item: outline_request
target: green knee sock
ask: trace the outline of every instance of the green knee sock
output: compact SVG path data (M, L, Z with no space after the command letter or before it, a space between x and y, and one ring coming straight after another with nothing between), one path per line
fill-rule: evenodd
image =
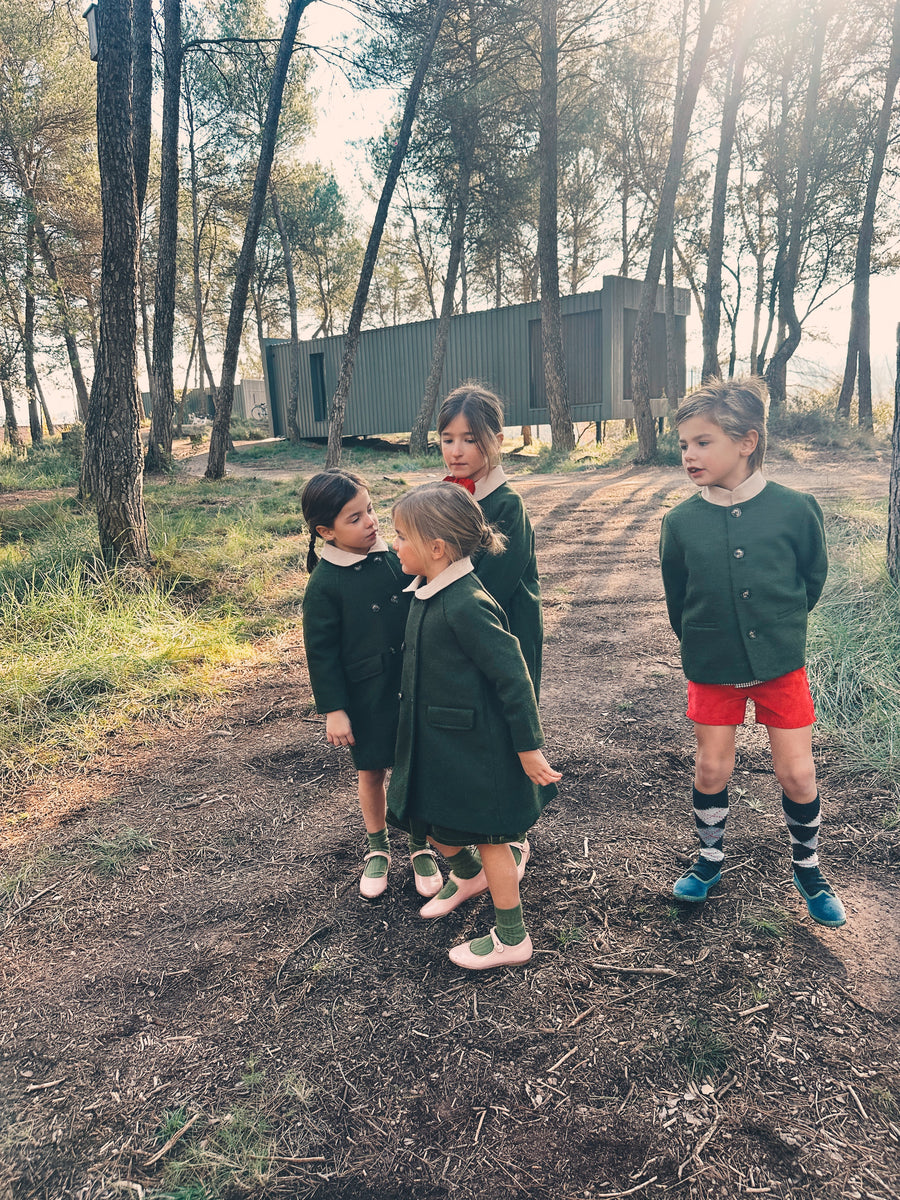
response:
M467 879L474 878L482 869L481 859L477 851L472 851L467 847L463 847L454 855L448 856L446 860L451 871L460 879ZM455 895L458 889L452 878L448 877L437 898L448 899Z
M387 873L389 865L388 859L380 854L375 855L367 861L363 875L368 878L381 878ZM383 851L386 855L390 850L387 830L386 827L377 832L367 834L368 851Z
M435 860L431 855L420 854L418 857L412 858L413 872L422 877L429 877L435 875L438 870ZM415 853L429 848L425 837L419 837L410 832L409 837L409 852L411 857Z
M512 946L520 944L528 934L524 924L521 903L514 908L506 910L495 908L495 927L499 940L505 944ZM489 954L493 949L493 940L489 935L471 941L470 948L473 954L481 956Z

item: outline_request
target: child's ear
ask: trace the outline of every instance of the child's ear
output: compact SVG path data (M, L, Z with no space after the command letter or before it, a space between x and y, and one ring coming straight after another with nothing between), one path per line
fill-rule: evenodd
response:
M319 525L315 527L316 529L316 533L325 541L329 541L334 537L332 528L324 525Z
M429 550L432 560L436 562L446 556L446 542L442 539L434 539L429 546Z
M757 430L751 430L741 438L740 447L741 454L749 458L755 451L759 443L759 434Z

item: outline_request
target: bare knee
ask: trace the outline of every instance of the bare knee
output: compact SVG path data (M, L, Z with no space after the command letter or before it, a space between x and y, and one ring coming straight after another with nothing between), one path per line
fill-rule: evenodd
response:
M817 792L815 769L813 764L798 763L794 764L776 765L775 770L776 779L787 797L797 803L808 803L815 799Z
M728 755L724 756L698 753L696 757L694 783L698 791L705 794L716 794L726 787L734 769L734 755Z

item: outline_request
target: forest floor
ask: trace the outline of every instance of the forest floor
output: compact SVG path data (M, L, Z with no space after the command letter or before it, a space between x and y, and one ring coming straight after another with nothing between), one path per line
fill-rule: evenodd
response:
M476 900L435 924L422 922L401 837L394 836L390 887L380 904L358 898L362 831L349 757L328 747L312 704L299 632L279 640L267 667L233 669L228 697L212 712L114 737L86 771L46 779L19 796L3 823L7 872L29 867L28 883L6 914L1 963L5 1013L0 1031L0 1197L7 1199L318 1197L324 1200L454 1200L768 1196L800 1200L887 1200L900 1194L900 834L880 821L897 799L870 779L845 774L837 751L818 745L825 865L848 907L848 925L836 931L814 926L790 883L789 850L763 733L750 725L740 732L724 880L704 906L679 906L670 885L693 855L689 793L693 747L676 644L666 622L656 551L661 514L693 489L677 468L625 468L517 477L537 533L547 623L542 707L549 760L565 773L558 799L535 826L522 900L537 952L527 967L472 976L449 964L446 948L488 928L489 900ZM770 477L828 498L885 496L889 464L834 454L770 463ZM131 830L150 838L113 876L91 870L99 839L122 847Z

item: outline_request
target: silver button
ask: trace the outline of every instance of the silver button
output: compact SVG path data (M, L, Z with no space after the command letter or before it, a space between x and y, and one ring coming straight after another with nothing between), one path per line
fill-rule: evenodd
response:
M752 639L756 639L758 633L754 630L752 629L748 631L748 637Z
M362 564L355 564L353 569L356 571L360 571L362 568Z
M730 515L735 518L739 518L742 514L742 510L740 507L736 507L730 510Z
M373 604L371 607L373 612L379 612L381 607L377 604Z
M741 592L741 598L746 600L750 598L752 593L749 589L745 589L745 590Z
M737 559L742 559L745 553L743 549L738 548L733 551L733 556Z

